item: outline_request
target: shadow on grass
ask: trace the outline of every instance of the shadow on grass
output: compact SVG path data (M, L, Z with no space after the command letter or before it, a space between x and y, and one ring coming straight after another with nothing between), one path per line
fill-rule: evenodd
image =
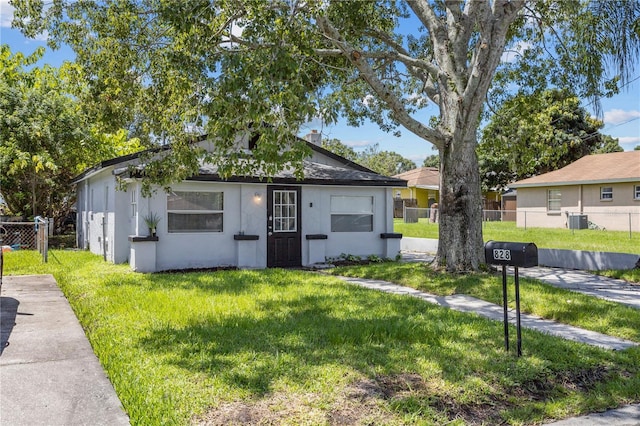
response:
M595 366L606 357L601 350L578 345L532 332L525 332L524 358L517 358L503 351L502 324L426 304L414 299L379 294L362 289L350 289L345 307L335 295L307 295L291 300L263 300L255 312L235 312L224 316L196 315L184 328L165 325L154 329L139 343L145 351L163 354L173 364L191 372L200 372L222 381L229 386L261 396L274 390L272 385L284 382L304 386L315 380L327 380L324 370L339 367L343 372L356 371L367 377L377 374L419 373L425 381L443 381L464 393L482 389L475 398L492 398L484 393L497 392L499 399L508 398L508 390L563 370Z

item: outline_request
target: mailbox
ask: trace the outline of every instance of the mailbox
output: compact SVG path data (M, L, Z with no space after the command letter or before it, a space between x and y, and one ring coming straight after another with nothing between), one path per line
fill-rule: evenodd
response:
M538 266L538 253L537 246L533 243L506 242L488 241L485 245L485 259L487 264L515 266L524 268Z

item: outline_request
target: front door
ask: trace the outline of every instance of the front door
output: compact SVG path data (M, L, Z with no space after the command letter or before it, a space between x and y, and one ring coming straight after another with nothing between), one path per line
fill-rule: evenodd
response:
M268 186L267 191L267 267L296 267L301 266L301 251L300 196L301 192L300 187Z

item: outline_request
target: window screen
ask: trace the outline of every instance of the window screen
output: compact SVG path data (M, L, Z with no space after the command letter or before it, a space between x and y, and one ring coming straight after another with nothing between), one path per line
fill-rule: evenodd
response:
M331 196L331 232L373 232L373 197L369 196Z
M559 212L561 209L561 191L558 189L552 189L548 190L548 211L553 212Z
M172 233L205 232L223 232L223 219L224 199L223 192L184 192L174 192L167 195L168 228L168 232Z

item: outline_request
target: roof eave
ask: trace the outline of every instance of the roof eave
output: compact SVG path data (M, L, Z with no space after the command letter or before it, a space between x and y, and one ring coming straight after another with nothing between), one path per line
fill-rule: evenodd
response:
M213 182L255 183L270 184L305 185L343 186L365 186L370 187L374 186L383 187L406 187L406 181L398 181L393 179L385 180L364 180L332 179L330 180L309 178L297 179L293 177L274 177L270 179L249 176L243 177L237 176L224 179L217 175L198 175L185 179L188 181Z
M519 188L538 187L561 186L584 185L619 183L640 182L640 177L632 177L628 178L606 179L591 180L571 181L551 182L529 183L525 183L519 184L517 183L509 184L509 188Z

